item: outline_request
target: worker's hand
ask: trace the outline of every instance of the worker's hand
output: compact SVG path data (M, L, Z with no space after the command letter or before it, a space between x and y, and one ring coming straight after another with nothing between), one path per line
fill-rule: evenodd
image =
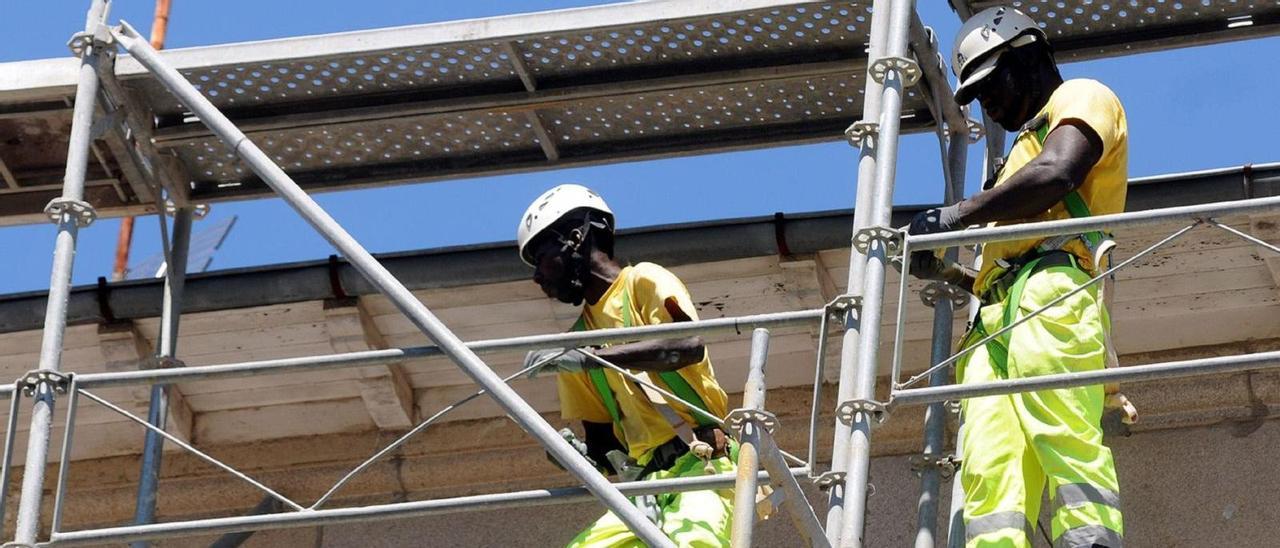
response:
M527 376L532 379L541 374L555 372L580 372L596 365L587 355L590 351L584 348L556 348L530 351L526 356L523 367L527 368L539 364L533 369L527 372Z
M948 206L929 209L916 214L908 227L908 233L912 235L918 235L952 231L965 227L961 219L958 203Z
M945 281L944 273L946 269L946 263L941 259L932 251L927 250L925 251L915 251L910 254L910 269L909 273L915 278L925 280L940 280Z

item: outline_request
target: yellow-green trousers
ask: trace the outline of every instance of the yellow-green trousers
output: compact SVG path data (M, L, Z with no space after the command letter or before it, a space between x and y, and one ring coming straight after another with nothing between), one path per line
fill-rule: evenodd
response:
M677 547L728 547L732 521L733 493L730 489L661 494L657 496L659 511L658 525ZM568 546L597 548L614 547L642 548L646 546L612 512L608 512L571 541ZM707 475L703 461L691 453L686 453L669 469L651 473L645 480L664 479ZM709 461L717 473L733 472L736 468L729 456Z
M961 475L964 489L967 547L1030 547L1044 488L1048 486L1052 512L1053 547L1121 547L1123 530L1118 483L1111 452L1103 443L1100 421L1104 403L1104 386L1100 385L975 398L963 401L964 428ZM963 384L1095 370L1105 368L1105 334L1110 322L1094 287L1070 297L1012 330L996 349L989 344L974 350L961 364L956 374ZM1090 277L1079 269L1056 265L1032 274L1023 289L1015 318L1022 317L1085 283ZM994 333L1005 324L1005 302L984 305L979 316L985 333ZM1007 345L1007 368L1000 367L999 351ZM969 344L979 339L970 335Z

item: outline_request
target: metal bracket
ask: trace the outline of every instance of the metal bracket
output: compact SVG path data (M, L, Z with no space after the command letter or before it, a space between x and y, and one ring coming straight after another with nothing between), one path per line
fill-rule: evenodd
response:
M854 248L861 253L865 254L869 252L872 243L878 241L885 247L887 256L893 256L898 254L902 246L903 236L901 231L886 227L878 226L871 226L859 230L853 235L852 242Z
M145 361L143 369L163 369L180 368L186 366L185 362L172 356L164 356L160 357L154 356L150 356Z
M826 471L819 475L813 479L814 484L822 491L826 491L837 485L843 485L847 474L844 472Z
M113 130L116 125L121 124L122 117L119 110L109 110L105 115L97 117L91 125L90 134L92 140L96 140L101 138L109 132Z
M845 316L851 311L861 307L863 298L859 295L843 294L836 297L824 307L831 318L838 321L843 321Z
M193 219L198 220L205 218L209 214L211 207L207 204L195 204L193 207ZM177 204L171 199L166 199L164 203L165 214L171 217L176 215L176 212L178 208Z
M114 44L114 38L109 27L105 25L100 24L91 32L84 31L78 32L72 35L67 44L67 45L74 57L82 57L87 49L93 46L102 46Z
M915 60L903 57L888 56L877 59L869 66L869 74L875 82L883 84L890 70L898 71L904 87L909 87L914 85L920 80L922 73L918 64Z
M879 126L878 122L865 120L861 120L855 122L846 129L844 134L849 144L856 148L863 148L866 139L873 135L879 134Z
M951 479L959 468L961 464L960 458L953 455L920 454L911 456L909 459L910 468L919 478L927 468L935 467L939 469L940 476L944 481Z
M75 220L79 227L87 227L96 220L96 211L92 205L82 200L74 200L61 197L52 199L46 206L44 211L51 221L56 224L60 223L64 213L70 214Z
M976 143L983 139L986 134L986 128L980 121L970 118L966 118L966 122L969 141L971 144Z
M950 301L954 310L963 308L969 303L970 297L968 293L956 286L945 282L934 281L926 285L920 292L920 300L927 306L933 308L940 300L945 299Z
M887 405L885 403L873 400L856 399L843 402L837 407L836 413L837 417L843 424L852 426L855 420L857 414L862 413L868 414L874 420L877 425L885 421L889 413Z
M743 408L738 408L729 412L725 419L725 427L737 438L741 437L743 428L747 422L751 421L755 422L761 427L772 434L778 425L777 417L772 413L767 411Z
M52 391L59 394L65 394L70 384L71 378L70 374L64 374L50 370L43 370L37 369L25 373L17 382L24 395L31 397L35 395L40 385L47 383Z
M943 404L946 411L952 414L959 416L962 411L961 401L955 400L947 400L943 402Z

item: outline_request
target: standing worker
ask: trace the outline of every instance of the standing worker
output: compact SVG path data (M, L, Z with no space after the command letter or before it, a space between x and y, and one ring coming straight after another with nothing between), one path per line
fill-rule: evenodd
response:
M590 354L625 368L649 373L652 382L718 418L727 415L727 396L717 382L702 337L693 337L618 344L597 348L537 350L529 353L524 367L545 364L533 372L556 372L562 419L582 421L585 444L574 444L599 467L626 480L664 479L734 471L730 442L716 423L672 401L672 410L693 429L695 440L688 444L681 438L640 386L614 370L600 367ZM697 313L686 287L673 273L651 262L622 267L614 257L614 215L600 196L584 186L565 184L545 192L528 207L517 230L520 258L535 269L533 279L548 297L583 308L573 331L625 327L697 320ZM678 546L728 547L730 535L733 497L731 490L704 490L636 499L637 503ZM570 546L610 547L643 545L613 513L607 513L572 540Z
M911 234L946 232L977 224L1006 225L1122 212L1125 206L1128 154L1126 117L1120 101L1108 87L1091 79L1062 80L1045 33L1027 16L1013 8L1000 7L983 10L964 23L956 39L953 69L960 78L955 100L963 105L977 98L985 114L1007 130L1018 132L1006 161L980 193L951 206L927 210L916 216L908 229ZM1102 442L1103 385L973 398L963 401L964 427L961 476L965 494L964 514L968 547L1029 547L1046 481L1052 505L1052 534L1054 547L1121 547L1123 534L1118 482L1111 451ZM1105 268L1109 241L1100 232L1050 238L997 242L984 245L982 264L975 276L956 276L932 252L912 253L911 272L921 278L946 279L978 294L983 305L964 343L966 347L1080 286ZM1104 369L1109 319L1096 284L974 350L956 369L960 383L973 383Z

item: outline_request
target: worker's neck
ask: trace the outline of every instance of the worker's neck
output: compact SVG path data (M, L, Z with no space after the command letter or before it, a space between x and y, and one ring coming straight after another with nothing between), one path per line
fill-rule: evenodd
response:
M594 305L600 300L617 279L622 269L617 261L604 252L598 249L593 249L590 255L590 268L589 273L584 283L584 298L589 304Z
M1055 91L1062 85L1064 81L1056 68L1048 65L1043 65L1036 75L1036 85L1032 85L1032 93L1031 102L1028 114L1028 119L1043 109Z

